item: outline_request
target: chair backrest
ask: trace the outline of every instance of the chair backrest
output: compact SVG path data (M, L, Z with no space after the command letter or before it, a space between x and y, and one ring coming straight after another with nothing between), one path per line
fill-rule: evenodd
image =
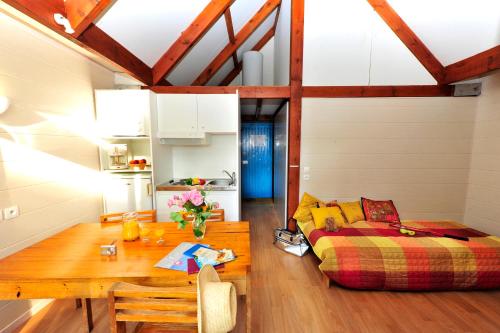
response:
M205 221L210 222L221 222L225 221L225 216L224 209L215 209L210 212L212 213L211 216ZM186 218L189 222L190 221L194 218L194 216L190 214L186 216Z
M159 325L164 329L181 331L197 332L197 325L198 321L197 312L198 308L197 303L197 286L164 287L156 287L142 286L121 282L113 284L108 294L108 301L111 329L112 333L125 333L125 322L150 323L154 323Z
M136 219L140 222L156 222L156 210L147 210L143 211L136 211L138 218ZM120 213L116 213L104 214L100 216L100 222L103 223L115 223L122 222L123 218L124 212Z

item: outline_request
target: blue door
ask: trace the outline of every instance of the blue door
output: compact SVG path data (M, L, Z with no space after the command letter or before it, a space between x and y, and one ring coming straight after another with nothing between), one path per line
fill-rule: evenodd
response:
M272 198L272 171L273 161L272 153L273 145L272 141L273 135L273 123L243 123L241 135L241 157L242 163L241 167L242 173L242 196L244 199L267 198Z

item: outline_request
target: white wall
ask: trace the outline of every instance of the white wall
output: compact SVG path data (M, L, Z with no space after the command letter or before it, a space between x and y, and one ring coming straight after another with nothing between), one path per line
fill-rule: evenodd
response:
M467 196L467 206L465 214L465 222L471 226L492 234L500 235L500 207L498 204L498 198L500 198L500 72L489 77L484 80L482 94L478 99L476 121L474 131L474 142L472 150L472 159Z
M226 169L230 173L238 171L237 143L236 135L231 134L225 135L211 135L209 139L209 145L199 146L172 146L173 178L187 178L191 177L212 178L227 178L228 176L221 172Z
M97 181L99 163L97 146L93 142L92 132L86 132L86 124L91 125L94 119L94 107L93 88L113 88L113 73L91 62L86 58L12 19L0 12L0 95L9 96L12 104L8 111L0 117L0 209L16 204L20 209L20 216L12 220L0 222L0 257L6 256L74 224L87 221L96 221L102 209L100 194L81 182L91 183L94 175ZM19 317L28 315L33 303L35 309L44 303L33 301L0 302L0 332Z
M403 219L444 219L463 220L474 126L476 98L451 98L407 98L303 99L300 193L306 191L326 200L357 200L362 196L375 199L393 199ZM304 167L310 167L310 180L304 180Z
M287 153L288 155L288 103L280 109L274 120L274 131L273 154L273 166L274 170L273 179L273 184L274 206L282 226L286 226L287 218L287 194L288 180L287 176L288 164Z
M274 42L274 85L289 85L290 54L290 34L291 0L282 0L280 14L275 33Z

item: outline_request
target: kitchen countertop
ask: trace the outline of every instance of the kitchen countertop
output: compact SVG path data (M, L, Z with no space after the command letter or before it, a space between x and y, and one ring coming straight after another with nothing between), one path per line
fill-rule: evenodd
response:
M165 182L156 186L156 191L189 191L195 189L203 190L208 191L236 191L237 187L233 185L231 186L222 186L210 185L210 184L202 186L200 185L193 186L183 185L173 185L169 182Z

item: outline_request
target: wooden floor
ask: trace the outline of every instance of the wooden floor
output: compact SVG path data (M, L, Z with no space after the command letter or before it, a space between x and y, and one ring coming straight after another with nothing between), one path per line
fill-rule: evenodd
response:
M252 261L252 332L426 332L479 332L483 333L500 331L500 291L470 292L394 292L348 290L334 285L328 290L322 283L317 260L311 253L301 259L284 253L272 246L272 231L278 224L272 204L254 202L245 204L243 218L251 221ZM70 300L54 302L24 325L18 332L27 333L66 333L81 332L81 310L74 309L74 302ZM108 332L106 309L104 301L94 301L95 333ZM244 323L240 323L237 332L243 332Z

